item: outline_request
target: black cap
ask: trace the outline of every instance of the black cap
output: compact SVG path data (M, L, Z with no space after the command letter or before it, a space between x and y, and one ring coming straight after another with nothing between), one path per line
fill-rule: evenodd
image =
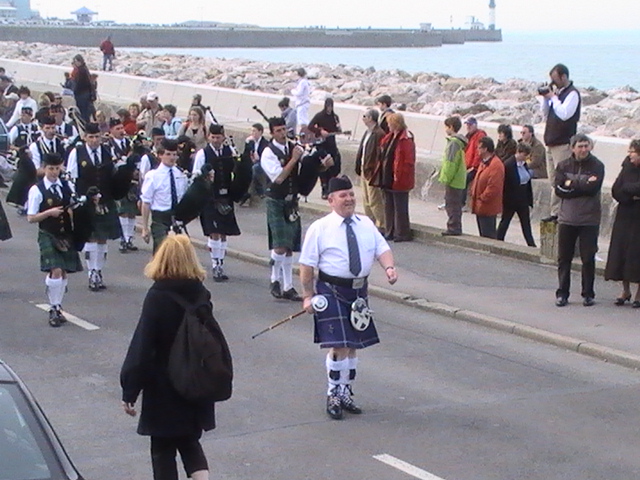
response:
M151 131L151 136L165 136L165 132L162 128L158 127L153 127Z
M47 153L43 156L42 161L44 165L51 165L55 166L60 165L62 164L64 160L61 155L60 155L56 153Z
M177 140L164 138L161 142L161 146L167 151L178 151L178 144Z
M331 193L342 190L348 190L353 188L351 180L345 175L338 177L334 177L329 180L327 193Z
M215 124L211 124L209 128L209 134L218 134L223 135L225 134L224 127L223 125Z
M54 118L51 116L48 115L43 117L39 120L40 125L55 125L55 118Z
M100 129L98 124L96 123L87 123L85 127L85 134L95 135L96 134L101 134Z
M21 112L24 113L28 113L33 114L33 108L28 106L25 106L21 108Z
M109 122L109 127L112 128L118 125L121 125L122 123L120 119L118 118L111 118Z

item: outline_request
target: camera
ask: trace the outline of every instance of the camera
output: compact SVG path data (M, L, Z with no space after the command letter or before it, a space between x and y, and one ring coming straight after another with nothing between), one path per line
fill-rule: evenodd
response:
M538 87L537 91L539 95L545 96L551 92L551 87L548 85L545 85Z

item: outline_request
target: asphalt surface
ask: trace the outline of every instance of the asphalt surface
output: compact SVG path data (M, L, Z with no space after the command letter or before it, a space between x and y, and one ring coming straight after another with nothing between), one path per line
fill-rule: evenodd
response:
M215 302L215 313L230 342L237 372L233 399L218 406L218 428L204 437L204 446L215 479L321 479L332 478L409 480L426 471L445 480L564 479L638 479L640 472L637 398L640 393L640 376L633 370L606 363L557 348L376 298L372 299L382 343L362 352L355 394L366 413L337 422L329 420L324 412L325 375L323 354L311 341L311 318L306 315L252 341L250 335L299 309L299 305L269 297L267 268L229 258L226 268L232 280L223 285L207 280ZM101 328L90 332L71 324L56 330L46 325L46 313L33 306L45 302L43 276L39 271L35 228L10 215L15 239L0 244L2 263L0 279L0 356L23 377L51 419L74 461L88 479L122 479L141 480L151 478L147 439L135 434L135 421L121 412L118 373L148 285L141 272L150 254L149 249L121 256L112 242L105 279L109 287L104 293L88 292L85 273L72 275L64 306L67 311ZM536 276L525 270L506 269L497 258L457 249L445 256L446 246L405 244L397 249L417 256L398 285L408 287L409 273L429 275L451 290L489 288L496 292L522 288L547 291L549 271L542 267ZM265 222L258 211L240 212L245 242L257 241ZM413 476L373 458L384 453L417 467ZM457 273L459 281L437 276L443 268Z

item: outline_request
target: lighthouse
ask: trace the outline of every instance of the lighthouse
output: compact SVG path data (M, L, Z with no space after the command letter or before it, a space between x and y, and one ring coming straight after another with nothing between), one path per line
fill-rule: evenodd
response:
M488 29L491 30L495 30L496 26L495 25L495 10L496 6L495 4L495 0L490 0L489 3L489 16Z

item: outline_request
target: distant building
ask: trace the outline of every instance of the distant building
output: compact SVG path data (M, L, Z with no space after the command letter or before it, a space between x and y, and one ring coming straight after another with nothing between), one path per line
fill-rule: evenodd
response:
M91 23L94 15L97 15L98 13L91 10L86 7L83 7L71 13L73 15L75 15L78 23Z
M30 0L0 0L0 18L4 19L21 20L27 20L37 16L37 12L31 11Z
M484 30L485 28L484 24L478 20L475 16L468 16L466 21L465 24L465 29L474 30Z
M17 19L17 9L8 2L0 2L0 19Z
M489 5L489 24L488 26L489 30L495 30L496 26L496 16L495 18L496 11L496 7L495 0L490 0Z

